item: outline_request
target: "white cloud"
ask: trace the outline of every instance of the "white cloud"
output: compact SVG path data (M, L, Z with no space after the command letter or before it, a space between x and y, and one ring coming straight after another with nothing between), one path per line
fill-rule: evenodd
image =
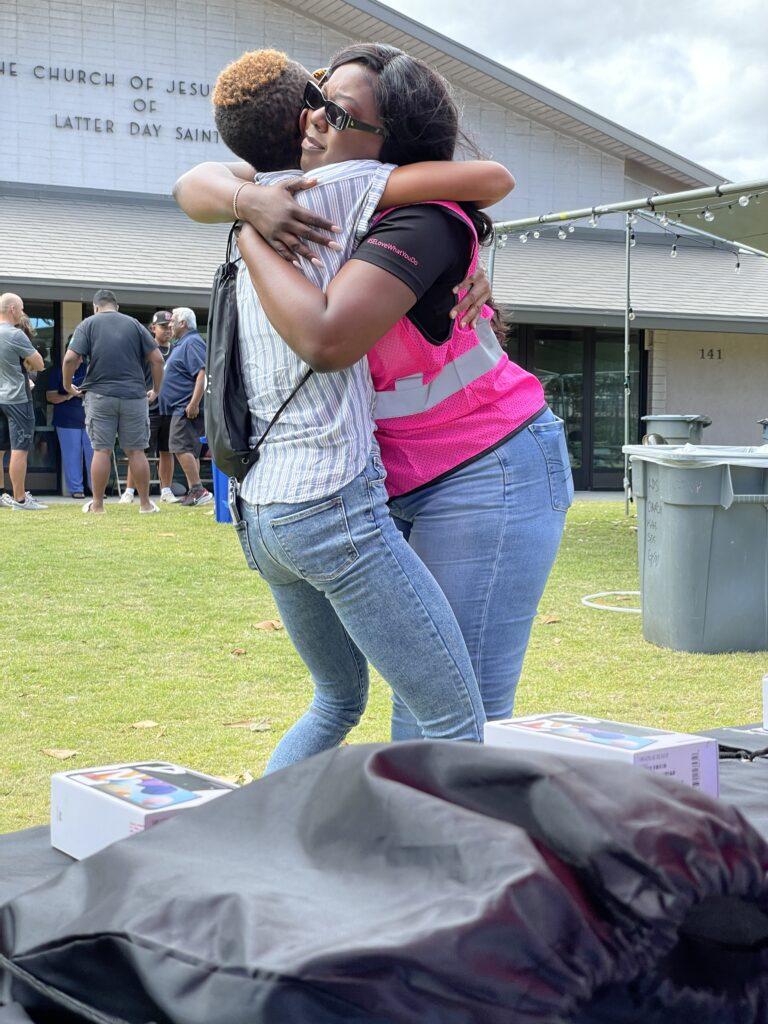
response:
M493 0L440 0L398 0L397 10L459 41L523 75L701 165L735 180L768 176L768 119L765 112L768 95L768 5L762 0L733 0L727 8L721 0L652 0L607 4L589 0L539 0L534 5Z

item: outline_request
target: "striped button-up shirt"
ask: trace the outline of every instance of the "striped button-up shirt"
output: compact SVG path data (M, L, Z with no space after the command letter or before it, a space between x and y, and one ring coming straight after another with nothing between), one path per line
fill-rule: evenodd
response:
M373 390L366 358L343 371L313 375L290 402L260 448L260 457L244 479L240 493L250 504L299 503L332 495L361 472L374 445ZM350 161L316 169L311 176L319 181L314 188L296 194L298 202L344 228L336 238L342 249L338 253L324 246L310 245L322 261L322 268L302 259L302 271L310 281L325 290L364 234L380 200L393 167L374 161ZM245 386L252 422L251 445L255 445L278 408L309 368L280 337L265 314L245 266L241 262L237 282L239 334ZM257 175L257 182L267 185L296 176L297 172L274 172Z

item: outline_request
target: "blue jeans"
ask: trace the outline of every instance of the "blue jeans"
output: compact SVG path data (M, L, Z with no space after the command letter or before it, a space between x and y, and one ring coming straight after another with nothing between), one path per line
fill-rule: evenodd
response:
M530 425L501 446L443 480L390 502L390 509L397 525L444 591L459 623L475 670L487 719L509 718L534 617L561 540L566 512L573 499L573 484L562 422L547 409ZM418 739L422 734L406 706L395 697L392 724L392 739Z
M442 591L393 523L388 511L383 468L378 456L372 456L363 472L333 496L305 503L254 506L239 499L233 503L233 518L248 564L268 582L286 629L314 681L314 697L308 710L280 741L266 768L269 773L339 744L360 719L368 700L368 661L382 674L419 726L419 734L430 738L481 741L484 716L477 684L459 626Z
M61 449L63 470L66 487L70 494L80 493L84 491L83 480L83 461L85 464L89 488L91 484L91 462L93 455L93 449L85 429L56 427L56 431Z

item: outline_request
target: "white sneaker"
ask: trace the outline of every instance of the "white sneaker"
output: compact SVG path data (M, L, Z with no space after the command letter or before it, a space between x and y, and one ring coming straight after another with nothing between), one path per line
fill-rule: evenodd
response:
M161 494L160 500L164 503L178 503L180 499L169 489L166 490L164 489Z
M13 499L12 498L10 506L13 510L26 511L47 510L48 506L38 501L28 494L24 502L18 502Z
M48 505L41 502L37 499L34 498L30 491L26 491L25 496L27 500L32 500L36 505L37 509L48 509L49 507Z
M7 493L3 493L0 497L0 507L9 507L10 509L13 500L11 495Z
M119 500L119 503L124 504L130 504L134 501L135 492L131 489L125 489L122 494Z

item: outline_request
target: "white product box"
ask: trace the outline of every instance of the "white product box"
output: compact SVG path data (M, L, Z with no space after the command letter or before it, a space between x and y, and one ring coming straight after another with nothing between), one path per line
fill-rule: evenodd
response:
M118 840L145 830L187 809L199 806L239 787L171 763L149 761L74 770L55 774L51 778L51 842L54 847L77 859L87 857Z
M677 733L564 712L549 713L487 722L485 726L485 744L521 750L532 750L568 756L582 756L630 763L667 776L714 796L719 794L718 765L718 745L714 739L696 735Z

